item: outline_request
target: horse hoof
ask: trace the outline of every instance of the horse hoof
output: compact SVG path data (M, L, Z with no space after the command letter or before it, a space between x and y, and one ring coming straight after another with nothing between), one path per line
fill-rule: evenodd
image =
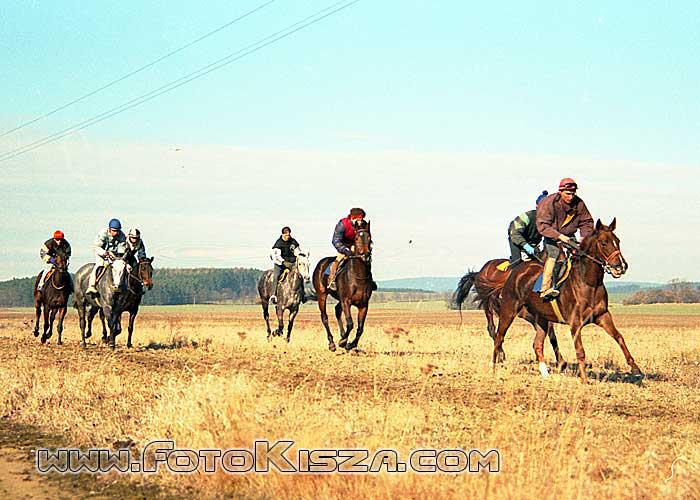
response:
M502 363L505 361L506 357L504 351L499 351L496 356L496 362L498 363Z
M346 347L347 341L346 339L341 339L338 344L338 346L342 348Z
M44 344L46 343L47 339L45 336L42 336L41 339L41 343Z
M329 345L329 349L331 352L335 352L336 350L336 345L334 343L330 343Z
M563 373L566 369L568 365L567 364L565 361L561 361L558 365L558 369L560 373Z
M549 371L546 364L547 363L541 362L539 364L539 370L541 374L542 377L545 378L549 377Z
M636 367L631 370L631 375L636 376L634 377L644 378L644 373L637 367Z
M346 348L347 352L348 351L355 349L357 347L357 343L353 342L348 344L347 344L345 348Z
M290 337L287 337L286 340L287 343L290 343Z
M92 332L86 332L85 337L86 338L90 338L92 336Z
M60 339L57 343L57 345L63 345L63 343Z
M33 333L34 336L37 337L39 336L39 331L37 330L36 329Z
M132 344L131 343L127 343L127 348L132 348Z

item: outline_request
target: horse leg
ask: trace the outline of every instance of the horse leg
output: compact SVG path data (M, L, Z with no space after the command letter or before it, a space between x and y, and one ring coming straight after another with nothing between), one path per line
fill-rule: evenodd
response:
M57 326L58 338L58 345L62 345L62 339L63 323L65 316L67 312L67 307L62 307L62 308L58 310L58 322Z
M363 334L365 321L368 311L368 306L367 305L358 308L358 324L355 339L348 345L348 349L352 349L357 347L359 343L360 338Z
M348 350L352 349L351 344L348 344L348 338L354 327L351 311L351 305L349 300L342 300L342 306L343 314L345 315L346 327L345 331L339 343L339 347L344 347Z
M35 306L36 318L35 325L33 333L35 337L39 337L39 323L42 311L42 303L35 299Z
M110 334L109 335L109 345L112 350L114 350L116 346L116 318L110 306L101 309L103 310L106 318Z
M278 325L274 333L275 336L282 336L284 331L284 323L283 325L285 308L277 303L276 308L276 312L278 323Z
M41 339L41 343L44 344L48 338L48 334L50 326L50 315L51 311L47 305L44 305L43 312L43 330Z
M643 375L632 356L627 347L623 337L614 324L612 317L609 311L606 311L605 313L595 319L596 324L601 327L617 342L624 354L626 361L631 369L631 374L640 376Z
M339 301L335 306L335 314L337 321L339 329L339 335L342 337L344 330L344 326L342 320L342 305Z
M333 338L330 328L329 329L328 316L326 310L327 295L325 291L319 291L317 292L318 296L318 304L321 314L321 319L327 333L327 337L329 342L329 351L336 351L336 345Z
M494 312L492 306L491 300L490 298L485 306L484 311L487 320L487 324L488 332L493 341L495 342L496 332L496 325L494 319ZM505 362L505 355L504 351L501 346L497 355L499 364Z
M547 334L549 323L546 319L544 320L539 318L533 323L536 333L535 338L533 343L533 347L539 367L539 370L543 378L549 377L549 372L545 361L543 352L544 348L544 341Z
M547 333L548 336L555 355L559 371L562 372L567 368L567 364L560 352L556 335L554 327L554 323L548 322Z
M290 310L289 321L288 319L287 334L286 340L289 344L291 336L291 333L293 326L294 321L298 313L298 305Z
M89 310L87 312L87 331L85 335L85 338L90 338L92 335L92 323L94 318L98 311L98 308L91 306L89 306Z
M587 384L588 382L585 363L585 351L583 346L581 337L583 326L577 319L571 325L571 334L574 342L581 380L582 383Z
M87 321L86 320L87 313L86 308L86 304L82 303L77 309L79 317L79 321L81 333L81 336L83 348L86 348L86 341L85 343L86 335L86 325Z
M134 324L137 313L137 311L129 311L128 337L127 342L127 346L128 348L132 348L132 336L134 328Z
M263 316L266 324L267 336L268 342L270 339L271 331L270 327L269 318L269 301L264 299L263 299L261 303L262 308L263 312Z
M519 308L514 307L514 304L503 302L499 315L499 320L495 338L494 341L493 362L495 370L496 363L499 363L499 352L502 351L502 346L506 333L516 316Z

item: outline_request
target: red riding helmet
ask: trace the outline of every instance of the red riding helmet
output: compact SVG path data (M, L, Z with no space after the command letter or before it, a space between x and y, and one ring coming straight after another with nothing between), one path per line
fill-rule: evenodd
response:
M559 191L576 191L577 189L577 185L575 181L573 179L569 178L565 178L560 181L559 187Z
M64 233L60 230L56 230L53 235L53 238L56 239L63 239L64 237Z

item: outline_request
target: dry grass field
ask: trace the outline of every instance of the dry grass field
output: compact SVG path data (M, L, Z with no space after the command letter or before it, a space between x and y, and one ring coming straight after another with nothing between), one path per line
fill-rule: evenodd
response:
M463 496L485 498L700 498L700 307L619 307L614 310L615 319L646 378L640 383L626 377L627 367L617 345L600 328L588 326L583 333L592 383L583 387L573 369L542 380L533 359L531 327L518 319L505 340L506 363L494 372L490 369L491 343L480 311L465 312L465 324L459 331L457 314L433 303L371 307L360 354L329 353L315 302L304 306L289 345L281 338L267 343L259 308L223 306L145 308L137 321L134 349L127 349L125 335L120 336L115 353L95 342L85 350L80 347L76 311L69 311L63 346L41 344L31 335L31 310L0 310L0 413L7 423L29 425L73 445L103 447L133 441L137 447L157 438L174 439L179 448L251 448L256 438L291 439L301 448L394 448L404 454L420 447L500 450L501 473L332 475L247 474L124 476L109 474L97 482L148 483L171 495L198 493L201 497L304 498L414 498ZM572 365L576 358L568 331L557 327L561 348ZM554 361L549 345L545 356Z

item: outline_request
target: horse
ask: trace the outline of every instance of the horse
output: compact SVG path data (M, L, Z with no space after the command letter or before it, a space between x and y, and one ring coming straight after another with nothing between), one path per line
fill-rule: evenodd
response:
M363 333L370 299L372 294L371 261L371 238L370 227L369 223L356 230L355 242L351 250L353 254L347 257L344 267L339 270L335 278L336 290L329 290L326 270L334 261L336 257L327 257L319 261L313 272L312 281L316 293L322 321L327 333L330 351L336 351L336 346L329 327L326 306L328 294L339 301L335 307L335 313L339 328L341 338L338 345L342 348L349 350L356 348ZM351 342L347 341L354 326L351 311L351 306L355 306L358 310L357 320L358 324L355 339ZM346 327L344 330L341 316L345 315Z
M597 219L593 234L585 238L572 253L572 266L569 277L559 288L560 294L556 301L545 301L533 290L533 286L542 271L542 265L531 261L513 269L508 276L500 294L500 306L499 323L496 334L493 357L494 367L506 333L512 322L522 308L532 315L539 326L535 341L535 350L542 374L546 375L547 369L543 355L544 333L548 323L569 323L578 361L581 382L586 383L585 354L581 337L582 328L588 324L594 323L603 328L619 345L633 376L642 377L642 373L629 351L621 334L615 325L608 307L608 294L603 282L605 272L617 280L627 271L628 265L621 252L619 239L615 234L616 218L607 226Z
M63 323L67 310L69 297L73 291L73 284L68 270L69 262L63 255L59 254L55 257L54 270L50 271L45 281L42 291L38 291L38 285L42 275L41 272L36 278L33 291L36 314L36 320L33 333L35 337L39 337L39 320L43 309L44 322L41 343L44 344L52 336L54 319L58 316L57 330L58 334L58 345L62 344Z
M273 283L273 270L266 270L259 279L257 286L267 330L267 336L268 342L272 335L281 336L284 330L283 319L285 310L289 311L286 341L290 342L291 333L295 319L298 313L301 300L301 294L304 283L308 283L310 279L309 253L299 253L295 265L285 273L286 277L277 285ZM278 328L271 332L269 317L269 304L271 295L277 295L276 312L278 320Z
M153 270L152 263L155 257L150 257L137 262L135 266L127 266L128 272L126 282L126 291L122 294L119 297L117 310L121 311L116 319L118 323L117 331L121 332L121 315L124 311L129 313L129 317L127 347L132 348L132 338L135 320L142 298L144 291L144 287L150 290L153 288ZM99 313L103 332L102 339L106 344L109 340L107 334L104 312L99 308ZM88 321L90 324L94 316L88 315ZM88 323L88 332L92 326ZM85 336L89 337L91 333Z
M125 283L127 274L126 270L127 262L131 259L128 253L122 256L116 256L104 270L104 276L97 282L96 287L99 293L97 297L85 293L88 288L89 276L95 264L89 263L81 267L75 275L76 286L74 302L73 306L77 309L80 319L80 324L83 348L87 347L85 340L92 335L91 324L95 314L99 311L105 316L110 333L109 343L111 348L115 349L115 338L121 331L120 317L125 303L123 296L127 292Z
M468 272L461 278L453 296L453 303L458 306L460 318L460 327L462 323L462 305L473 286L477 296L479 308L483 310L487 321L487 330L494 343L496 336L496 325L493 317L500 315L500 293L514 266L511 266L504 271L499 269L508 259L494 259L486 262L478 272ZM559 371L563 371L567 365L560 352L556 335L552 324L548 323L546 331L555 355ZM537 335L539 326L534 316L524 309L519 311L518 315L532 325ZM496 356L499 363L505 361L505 353L500 345ZM535 343L532 348L537 348Z

